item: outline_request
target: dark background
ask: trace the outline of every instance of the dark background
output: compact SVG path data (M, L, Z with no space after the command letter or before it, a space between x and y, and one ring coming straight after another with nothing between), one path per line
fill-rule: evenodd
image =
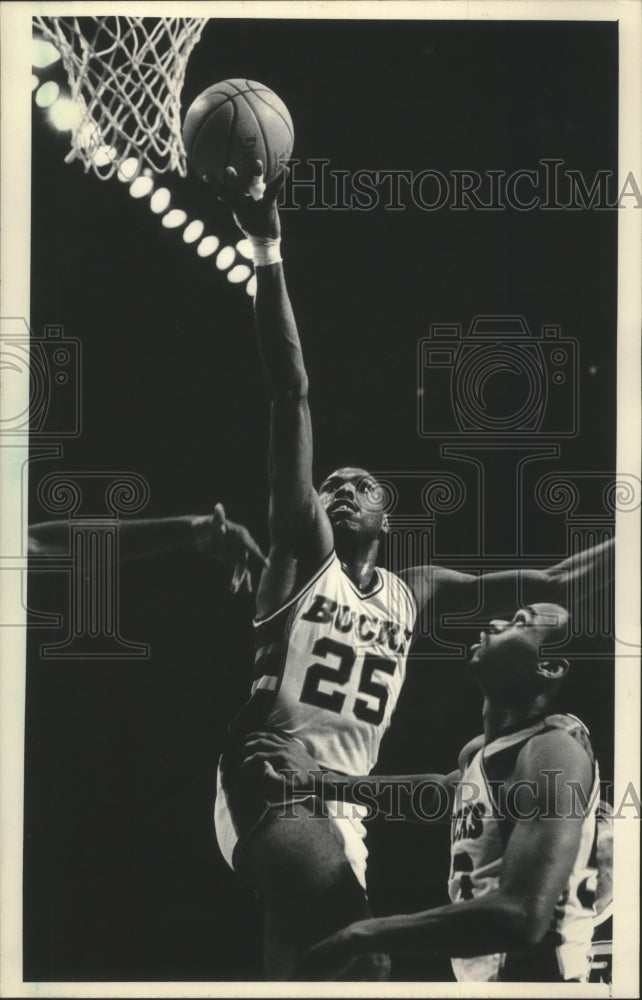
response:
M25 978L36 980L227 980L260 978L259 915L252 897L225 866L216 847L211 820L214 770L226 725L246 696L252 651L250 599L230 598L222 569L187 551L121 567L121 635L151 644L149 661L44 661L39 644L61 638L43 628L30 631L27 679L25 846ZM416 432L417 344L435 321L468 323L475 314L523 314L533 330L554 322L579 343L580 435L561 442L560 460L537 463L537 471L607 471L614 467L617 219L613 211L423 212L409 205L403 212L284 211L286 271L311 379L317 472L348 462L383 471L444 469L438 441L422 439ZM134 471L152 488L145 516L207 512L219 499L266 544L266 405L254 344L250 298L168 229L116 179L103 184L63 161L69 142L33 107L32 329L57 322L82 344L83 434L65 442L62 458L33 466L31 521L46 518L34 495L40 476L61 470ZM216 79L244 76L270 85L291 108L298 158L327 157L334 169L536 169L541 157L558 157L591 180L596 170L617 168L617 27L601 23L295 22L209 22L188 66L183 106ZM377 769L383 772L450 771L460 746L479 730L480 697L458 663L419 659L415 658ZM370 825L370 894L375 913L417 909L445 901L449 831L373 821ZM605 778L612 774L613 696L609 643L590 645L602 658L578 662L566 704L589 724ZM232 243L240 236L212 193L195 180L169 176L174 202ZM566 555L566 524L525 500L528 552L545 560ZM32 573L28 603L38 610L66 610L68 593L65 575ZM447 964L398 959L394 979L450 979ZM475 553L445 529L439 559ZM505 514L498 507L492 524L500 555ZM504 472L498 452L488 474ZM470 628L453 636L471 642Z

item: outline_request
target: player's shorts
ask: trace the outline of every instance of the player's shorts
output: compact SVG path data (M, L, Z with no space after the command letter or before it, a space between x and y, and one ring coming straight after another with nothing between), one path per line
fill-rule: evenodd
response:
M234 794L223 779L223 769L220 761L217 773L217 790L214 811L214 822L219 848L230 868L236 869L243 847L268 813L275 809L287 815L287 804L313 799L310 795L296 796L278 803L253 800L251 795ZM366 889L365 873L368 853L365 843L365 828L362 821L368 812L366 807L337 802L329 801L324 803L324 814L328 816L341 836L346 857L361 888Z
M585 962L575 963L574 971L578 972L577 976L564 977L557 957L555 936L551 935L534 947L522 949L515 949L506 953L498 953L462 958L451 958L451 963L455 977L459 982L541 983L587 982L590 967L588 954Z

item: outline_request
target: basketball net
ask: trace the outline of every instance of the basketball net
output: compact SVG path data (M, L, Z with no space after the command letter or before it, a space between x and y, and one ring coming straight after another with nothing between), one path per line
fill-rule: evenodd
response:
M122 162L133 157L140 162L132 177L146 165L159 173L175 170L186 176L186 157L181 135L180 98L188 58L204 27L206 18L146 18L117 16L113 17L35 17L34 21L44 37L58 49L69 80L72 101L77 105L76 121L72 127L71 146L66 162L81 159L86 171L92 170L101 179L107 179L117 172Z

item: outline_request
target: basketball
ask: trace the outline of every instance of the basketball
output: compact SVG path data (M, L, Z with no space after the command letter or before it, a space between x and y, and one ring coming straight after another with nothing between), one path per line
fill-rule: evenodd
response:
M283 163L292 155L294 135L292 119L283 101L268 87L252 80L232 79L214 84L199 95L189 107L183 124L182 133L188 161L193 171L204 180L218 187L224 187L226 167L231 166L235 168L242 182L249 182L253 175L253 166L256 159L261 159L264 169L264 179L267 184L281 172Z

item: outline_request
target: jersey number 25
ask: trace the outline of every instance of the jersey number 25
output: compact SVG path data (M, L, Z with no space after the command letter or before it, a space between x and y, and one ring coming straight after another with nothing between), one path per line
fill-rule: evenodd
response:
M356 660L355 650L350 646L327 637L322 637L316 641L312 650L313 654L325 659L329 656L338 658L338 664L314 662L307 670L300 698L301 702L339 713L343 710L346 694L338 690L327 692L320 690L319 686L322 681L330 682L341 687L349 683ZM376 725L380 724L384 717L389 691L385 686L372 680L376 669L393 676L396 669L396 662L385 658L367 654L363 660L358 691L377 701L375 709L365 698L356 697L352 710L357 719Z

